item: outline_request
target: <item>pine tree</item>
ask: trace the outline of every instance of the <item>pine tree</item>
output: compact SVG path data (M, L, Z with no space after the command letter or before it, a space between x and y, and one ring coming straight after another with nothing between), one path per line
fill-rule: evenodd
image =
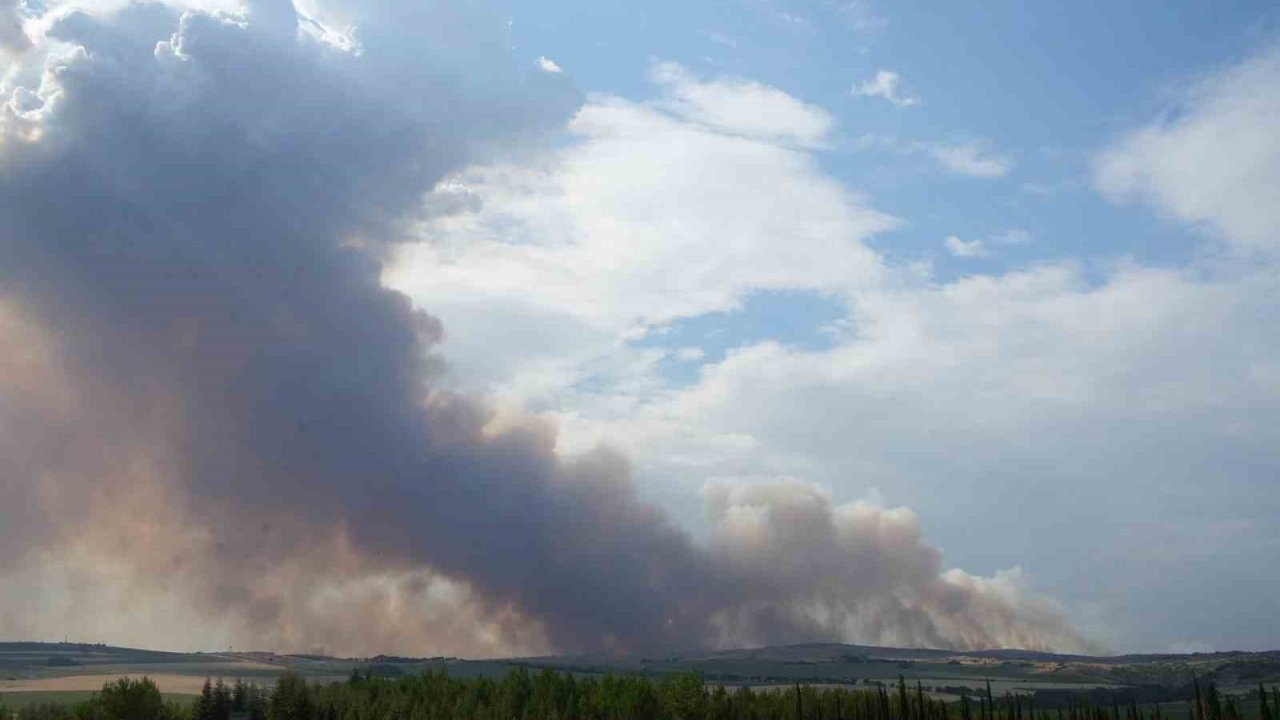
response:
M240 713L245 713L248 709L248 687L243 678L237 678L232 691L231 702L231 708L233 712Z
M231 694L229 689L220 678L216 683L213 689L211 715L212 720L229 720L231 709Z
M213 700L213 687L210 679L206 678L199 696L194 704L192 712L192 720L213 720L212 714Z

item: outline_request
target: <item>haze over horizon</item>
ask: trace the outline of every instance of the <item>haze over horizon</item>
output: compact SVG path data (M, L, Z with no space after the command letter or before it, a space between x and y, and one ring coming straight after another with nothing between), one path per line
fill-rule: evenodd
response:
M644 7L626 2L413 0L0 0L0 394L0 638L81 637L108 644L190 650L261 644L279 651L467 657L739 647L816 641L962 649L1006 647L1092 653L1280 648L1274 601L1280 594L1280 331L1280 9L1266 2L1040 6L1006 2L916 10L868 0L739 0Z

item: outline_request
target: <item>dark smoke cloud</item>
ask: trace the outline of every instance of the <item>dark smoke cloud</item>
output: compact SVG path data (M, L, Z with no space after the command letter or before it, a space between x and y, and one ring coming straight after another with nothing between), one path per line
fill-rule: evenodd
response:
M532 418L497 418L480 403L433 387L442 325L379 283L383 257L437 180L468 163L539 140L574 114L580 98L560 75L517 72L509 59L506 15L475 2L394 2L321 6L321 18L357 28L342 36L277 0L229 16L148 3L101 15L59 10L42 43L46 65L38 85L8 87L0 128L0 338L14 350L0 362L0 523L0 574L15 578L52 559L83 570L83 586L31 587L1 595L0 633L46 627L26 614L56 593L78 613L136 610L169 598L236 641L293 649L323 645L334 651L461 652L592 649L623 650L832 638L935 645L1081 648L1085 644L1049 602L1023 594L1012 577L986 579L942 570L940 553L923 541L913 514L861 505L837 507L816 488L792 483L713 491L714 544L701 548L635 495L624 460L605 449L574 459L556 455L554 431ZM115 608L91 607L107 585Z

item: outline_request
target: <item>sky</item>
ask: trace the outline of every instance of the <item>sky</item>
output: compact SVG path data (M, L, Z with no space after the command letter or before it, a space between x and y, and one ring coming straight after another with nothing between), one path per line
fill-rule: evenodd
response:
M0 364L1 497L9 541L0 545L0 636L75 635L183 649L262 641L281 649L464 655L808 641L1121 652L1280 648L1273 607L1280 594L1280 229L1280 9L1266 2L935 4L811 1L412 3L349 0L127 3L0 1L0 228L0 337L22 350Z

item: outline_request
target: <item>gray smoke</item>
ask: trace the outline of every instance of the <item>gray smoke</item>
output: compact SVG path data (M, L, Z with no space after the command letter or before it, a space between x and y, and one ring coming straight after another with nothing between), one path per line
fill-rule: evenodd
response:
M556 455L554 431L532 418L498 419L479 402L438 389L440 323L379 283L383 258L439 179L465 165L540 142L571 116L581 100L562 75L517 72L509 56L506 13L486 3L411 0L316 7L317 19L297 15L288 0L262 0L233 15L141 3L101 15L55 9L38 44L43 69L9 73L0 125L0 337L9 349L0 365L0 634L47 631L50 616L65 623L172 607L239 644L352 652L623 650L827 639L966 647L1007 646L1078 649L1087 645L1050 602L1020 591L1015 577L979 578L944 568L909 511L835 505L819 489L795 483L713 490L710 498L715 538L704 548L636 498L624 460L605 449L577 458ZM49 563L66 570L53 584Z

